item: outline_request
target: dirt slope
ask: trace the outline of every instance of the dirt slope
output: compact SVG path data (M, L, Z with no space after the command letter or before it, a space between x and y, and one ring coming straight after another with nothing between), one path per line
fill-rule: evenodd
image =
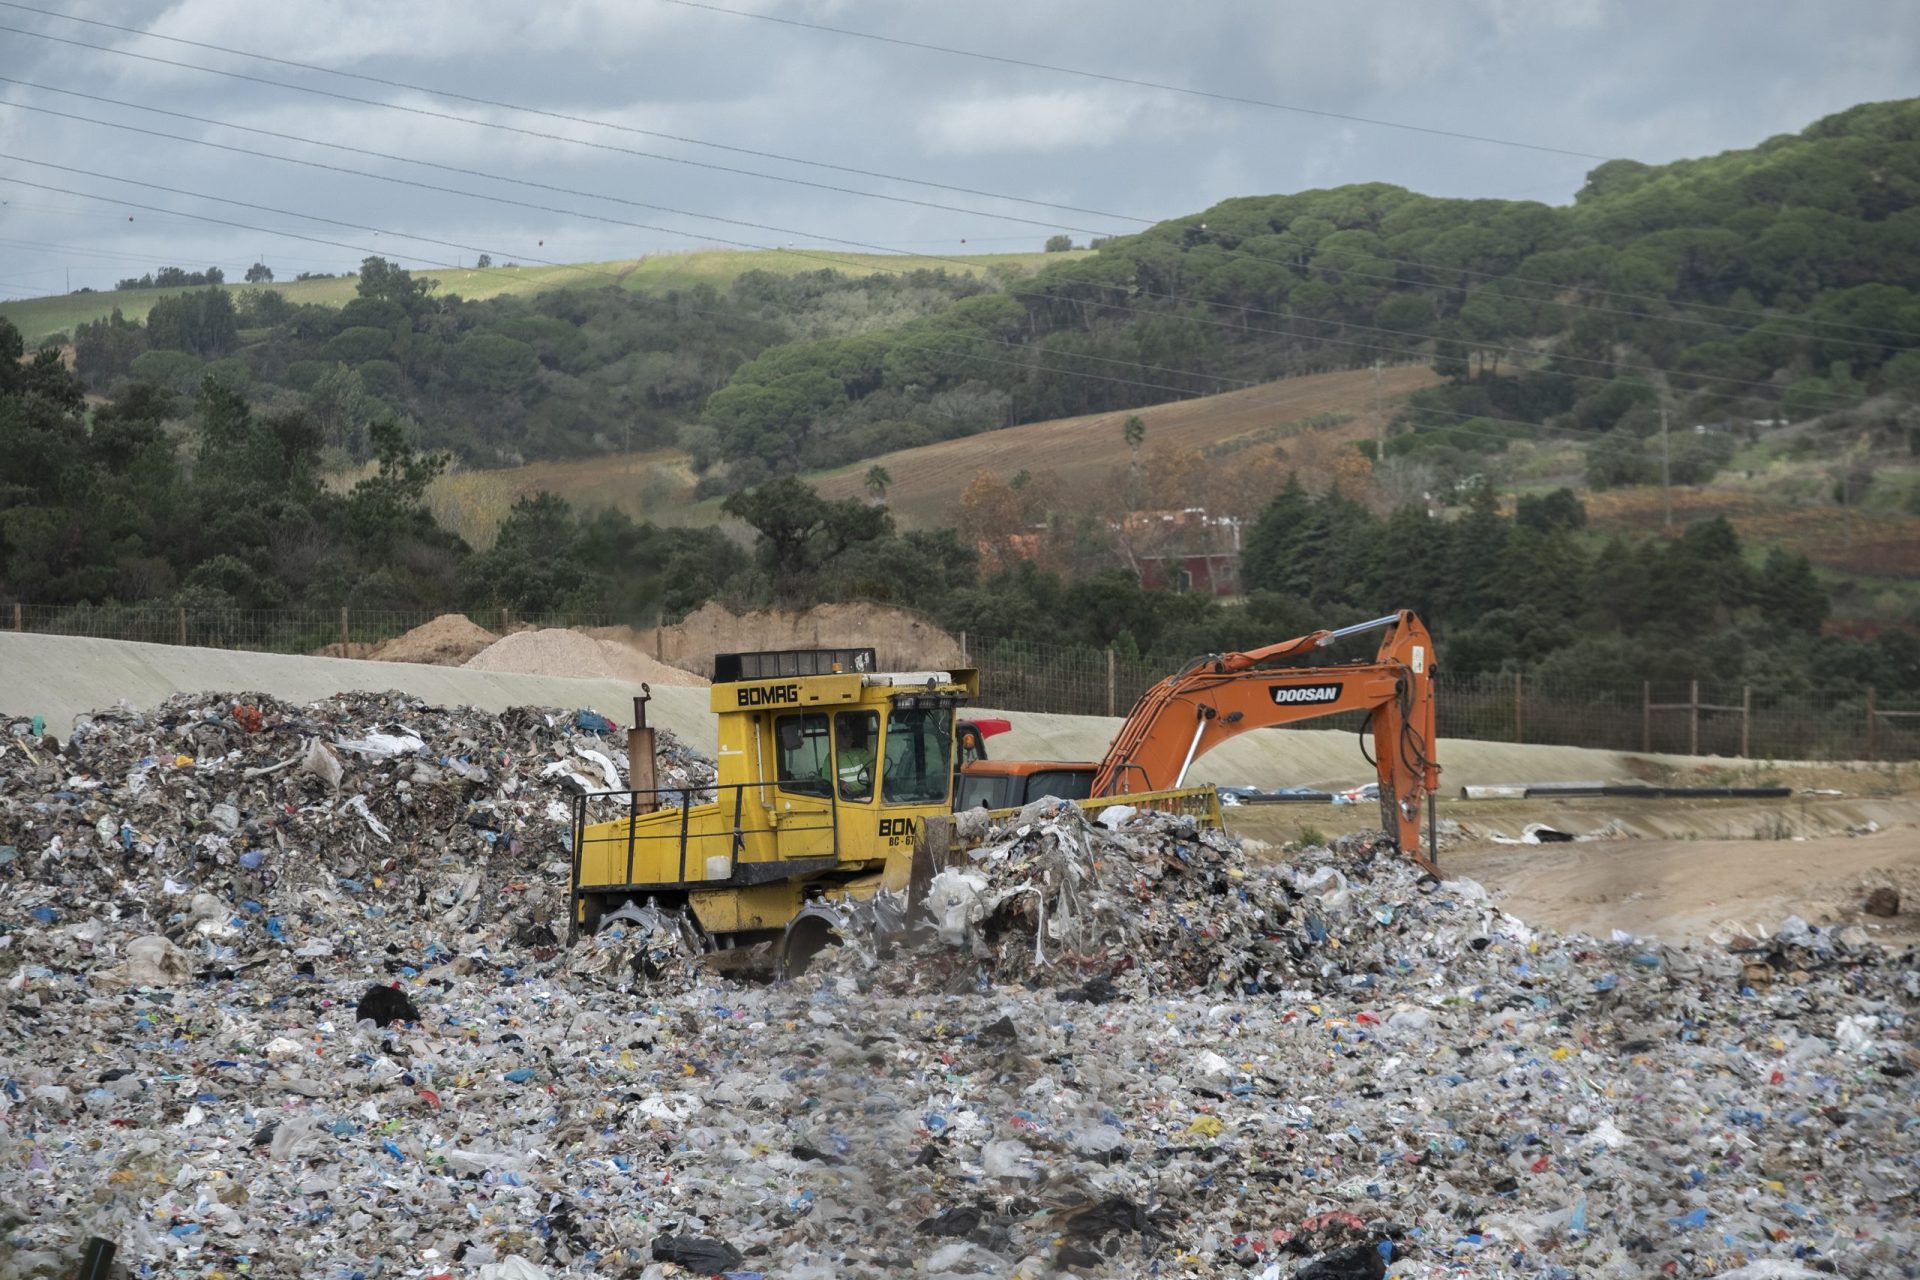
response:
M883 455L846 469L810 478L826 497L859 497L866 472L877 463L894 477L887 499L896 514L914 523L942 519L974 476L983 469L1008 479L1020 471L1055 471L1069 484L1089 482L1126 462L1120 424L1135 412L1146 423L1148 447L1199 449L1267 432L1285 424L1335 412L1356 414L1370 431L1376 387L1372 370L1360 370L1293 378L1223 394L1129 410L1031 423ZM1377 392L1388 402L1439 380L1426 366L1397 366L1380 372Z

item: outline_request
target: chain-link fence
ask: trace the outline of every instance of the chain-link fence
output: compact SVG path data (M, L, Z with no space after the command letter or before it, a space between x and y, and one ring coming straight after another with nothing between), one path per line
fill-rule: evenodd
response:
M1611 685L1510 676L1466 677L1442 673L1438 686L1438 725L1442 737L1768 759L1920 759L1920 698L1881 696L1870 690L1849 696L1771 695L1740 686L1707 683ZM298 609L288 610L189 609L163 605L56 606L0 604L0 629L166 644L277 652L362 654L441 615L431 610ZM1122 716L1146 690L1192 657L1142 656L1104 648L961 636L962 647L982 676L981 704L998 710ZM500 634L522 626L573 627L617 625L622 619L587 612L522 618L497 610L468 613L474 623ZM1358 713L1310 721L1311 728L1361 728Z
M1437 726L1443 737L1522 743L1588 746L1618 750L1773 759L1920 759L1920 699L1879 697L1870 691L1843 697L1767 695L1742 686L1642 682L1626 686L1511 676L1456 676L1442 672L1438 684ZM1001 710L1123 716L1144 691L1191 659L1124 655L1104 648L974 638L967 652L982 674L982 704ZM1360 729L1362 717L1357 714L1314 719L1301 727Z
M263 610L187 608L154 604L45 606L0 603L0 629L148 643L287 653L359 654L443 615L440 610L294 609ZM480 611L466 615L478 625L498 633L522 626L561 627L613 625L617 620L609 615L583 612L522 618L500 611Z

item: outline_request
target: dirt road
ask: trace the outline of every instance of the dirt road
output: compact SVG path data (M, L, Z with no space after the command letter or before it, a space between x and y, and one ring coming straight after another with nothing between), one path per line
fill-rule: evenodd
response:
M1677 941L1705 938L1717 931L1770 932L1791 914L1819 925L1857 923L1891 943L1920 939L1920 832L1912 824L1859 836L1838 835L1796 840L1615 840L1567 844L1470 846L1447 854L1447 871L1477 880L1496 892L1503 908L1529 923L1605 937L1613 930ZM1906 908L1898 918L1882 920L1858 910L1868 890L1882 886L1897 887Z
M1768 930L1793 913L1817 925L1857 923L1891 944L1920 943L1920 798L1887 796L1771 801L1676 801L1442 802L1441 817L1460 825L1441 850L1443 871L1483 883L1509 912L1532 924L1605 937L1615 930L1673 941L1698 940L1733 927ZM1229 810L1229 825L1235 832L1278 844L1339 834L1378 824L1372 807L1260 806ZM1891 921L1864 915L1859 909L1867 891L1880 885L1898 889L1904 911ZM1533 821L1571 833L1611 836L1568 843L1511 844Z

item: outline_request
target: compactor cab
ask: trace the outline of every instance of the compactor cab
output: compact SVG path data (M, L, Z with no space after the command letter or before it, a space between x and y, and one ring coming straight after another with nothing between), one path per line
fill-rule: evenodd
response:
M779 936L814 902L836 903L906 890L918 823L952 809L958 713L979 691L975 670L877 673L872 648L727 653L716 657L710 705L717 719L717 782L711 794L644 788L575 797L570 922L574 933L595 930L607 913L630 908L685 908L720 949Z

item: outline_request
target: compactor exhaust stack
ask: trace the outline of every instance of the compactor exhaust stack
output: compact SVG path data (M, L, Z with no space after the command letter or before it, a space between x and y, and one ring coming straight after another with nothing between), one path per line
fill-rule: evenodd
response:
M628 733L629 787L635 794L633 805L636 814L653 812L657 806L655 731L646 724L647 704L650 700L650 685L641 683L642 693L633 699L633 724Z

